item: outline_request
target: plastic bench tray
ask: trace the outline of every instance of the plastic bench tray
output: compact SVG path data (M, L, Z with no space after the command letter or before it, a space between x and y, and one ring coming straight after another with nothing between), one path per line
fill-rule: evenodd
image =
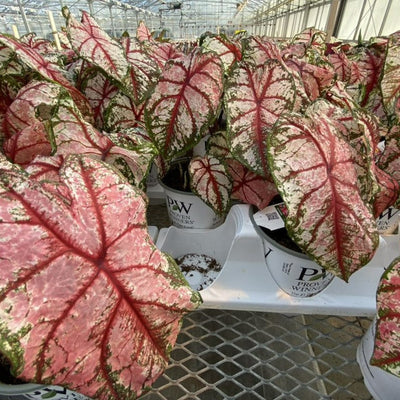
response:
M370 263L352 275L348 283L335 277L327 288L313 297L301 298L289 296L278 287L266 267L262 242L253 227L249 217L249 205L235 205L231 209L224 223L219 227L212 229L180 229L172 226L160 230L156 244L158 248L170 254L175 258L188 253L206 254L215 258L223 267L219 275L212 284L200 292L203 299L202 308L258 311L288 313L364 316L374 316L376 309L376 289L381 275L392 259L400 254L400 239L398 235L390 235L382 237L376 254Z

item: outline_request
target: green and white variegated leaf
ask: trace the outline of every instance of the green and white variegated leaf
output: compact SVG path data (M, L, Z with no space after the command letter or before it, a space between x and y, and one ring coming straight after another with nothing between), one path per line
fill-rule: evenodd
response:
M243 58L247 63L251 63L259 66L263 64L269 60L274 59L282 61L282 57L279 49L275 41L261 37L257 36L251 36L244 39L243 42Z
M384 67L383 76L381 82L382 99L387 113L391 115L395 114L399 112L400 84L400 40L395 34L389 39L387 52Z
M127 87L131 90L129 78L129 65L124 51L121 45L117 41L112 39L107 33L103 31L93 18L86 12L82 10L82 22L77 21L70 12L67 7L63 7L63 13L67 23L67 32L73 48L78 55L92 64L102 69L114 82L119 84L122 88Z
M377 312L375 342L374 349L371 360L371 364L399 377L400 377L400 343L399 339L400 327L400 258L398 257L392 261L381 277L377 291Z
M268 170L266 152L266 140L269 130L283 112L292 109L296 96L296 90L292 76L278 61L271 60L263 65L252 67L243 63L238 65L233 71L232 75L227 80L225 95L225 107L227 112L228 132L228 138L233 156L255 173L262 176L266 176Z
M343 138L336 125L322 115L315 119L293 113L281 118L268 138L268 157L271 173L288 210L286 225L289 234L297 244L321 266L346 281L356 271L368 262L373 256L378 245L379 239L374 216L361 198L353 149Z
M169 160L192 147L208 132L208 128L219 114L220 104L223 88L223 68L220 60L213 53L202 54L198 48L184 58L172 60L167 64L145 108L145 115L146 125L150 135L163 158Z
M105 112L105 126L109 131L113 132L129 128L132 128L140 126L144 126L144 111L145 103L136 105L131 97L119 92L110 102Z
M211 51L216 53L222 61L225 71L229 71L234 63L241 60L242 56L240 44L232 41L227 37L223 35L219 36L213 35L205 37L201 45L203 49L207 52Z
M220 159L223 159L227 157L231 157L229 148L226 136L226 131L217 131L210 135L206 145L207 153L212 156L216 157Z
M189 167L189 172L191 179L191 187L193 192L195 193L219 215L223 215L227 213L230 203L232 185L227 172L225 165L220 162L220 160L214 157L205 156L203 157L196 157L191 160Z
M143 102L146 95L150 87L155 84L160 73L158 65L153 58L151 58L137 38L132 38L125 35L121 39L121 43L125 51L130 67L129 73L130 75L131 85L133 89L133 100L137 105Z
M58 107L52 118L51 123L52 140L56 151L56 155L82 154L89 155L93 158L104 161L119 170L129 181L132 184L143 186L150 165L154 154L154 149L150 152L142 152L136 148L136 142L125 135L121 134L109 134L101 133L90 124L83 120L82 116L77 108L69 97L60 98Z

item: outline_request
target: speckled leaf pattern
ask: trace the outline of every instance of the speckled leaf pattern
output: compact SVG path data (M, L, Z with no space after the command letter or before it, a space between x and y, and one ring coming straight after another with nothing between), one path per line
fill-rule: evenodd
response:
M257 36L251 36L244 39L243 52L243 58L246 62L253 63L257 66L259 66L271 59L282 61L282 57L279 49L277 45L273 40L267 39Z
M388 46L381 83L381 87L384 105L387 113L391 114L395 114L399 112L400 84L400 39L396 35L392 35L389 39Z
M293 114L280 120L273 133L268 138L268 160L274 180L289 212L285 225L290 235L295 238L297 244L319 264L329 271L347 281L351 275L371 259L378 245L379 238L372 213L363 202L357 182L357 176L353 154L353 150L341 136L336 127L328 118L322 115L315 121L299 114Z
M151 85L156 83L160 71L156 61L147 54L144 50L144 48L137 39L126 36L121 37L121 43L125 51L130 67L129 73L130 77L133 95L133 99L136 105L142 103Z
M225 104L227 112L228 126L228 137L233 155L248 168L259 175L266 176L268 170L266 152L266 139L269 130L279 117L281 113L292 109L295 98L294 82L289 73L279 62L271 60L265 64L252 68L248 65L242 64L238 66L227 80L225 95Z
M196 49L183 59L169 61L162 74L148 102L145 110L146 126L162 157L166 159L171 158L190 147L193 143L200 140L202 136L208 133L208 127L215 119L218 114L223 87L222 81L223 73L223 66L217 57L211 53L203 54Z
M42 122L50 118L52 108L56 106L59 97L63 90L62 86L53 83L41 81L32 81L22 88L13 102L9 106L5 115L4 128L8 138L37 121L38 114L41 114Z
M398 335L400 328L400 315L399 311L400 307L400 258L395 258L383 274L379 283L377 293L377 315L376 326L375 345L371 360L371 364L379 367L395 375L400 376L400 345Z
M110 131L116 131L139 126L144 126L144 113L145 103L137 105L134 102L131 97L119 92L108 105L104 116L106 128Z
M400 126L396 125L391 129L386 137L385 151L379 158L378 162L378 166L389 175L398 182L400 182ZM400 200L397 198L397 207L400 207Z
M298 73L300 77L306 92L310 100L313 101L322 96L324 92L328 89L333 85L335 76L334 71L324 68L299 60L292 58L285 62L288 67L292 70Z
M193 192L199 195L201 199L209 205L218 215L225 215L230 204L230 196L232 185L228 177L225 167L218 158L207 156L203 157L196 157L191 160L189 167L189 172L191 180L191 187Z
M101 133L90 124L83 120L79 112L69 98L60 99L56 114L52 118L51 123L54 143L57 150L56 154L66 156L70 154L85 154L106 162L120 170L127 179L132 183L141 184L147 174L148 166L148 161L153 156L145 153L142 154L128 147L126 148L112 141L109 134Z
M202 44L202 48L206 51L211 51L216 53L222 61L225 71L229 71L232 66L235 62L240 61L242 57L240 42L235 42L231 41L228 37L221 35L219 36L209 36L205 38Z
M232 198L239 200L246 204L250 204L255 206L260 210L269 205L274 197L279 194L272 177L266 178L257 175L246 168L236 160L228 160L228 170L232 180Z
M140 21L139 25L138 25L136 33L136 37L141 41L152 41L153 39L150 31L147 27L143 21Z
M35 121L8 139L3 144L3 150L6 156L12 161L22 166L26 166L30 162L38 155L49 156L52 152L52 147L47 135L47 131L44 125L41 121Z
M134 399L164 371L168 358L168 354L178 335L182 315L198 306L199 296L188 287L175 263L156 248L148 235L146 223L146 205L141 193L105 164L90 158L73 155L69 157L60 170L60 180L68 189L70 202L47 191L39 184L13 172L0 174L0 216L2 267L0 271L0 348L11 360L15 372L23 379L66 385L87 396L101 400Z
M67 21L67 30L72 47L79 55L79 56L102 69L110 78L124 86L128 86L130 82L128 78L129 66L126 56L122 47L117 41L110 38L108 34L102 30L93 18L86 12L82 10L82 22L77 21L73 15L69 12L68 8L64 7L63 13ZM128 87L128 90L132 88Z
M11 37L0 34L0 44L2 43L15 52L18 56L22 63L41 75L44 79L55 81L67 89L78 107L84 116L90 118L92 111L87 100L67 79L64 75L62 70L55 64L48 61L37 51Z
M118 92L117 87L111 83L107 77L97 69L92 69L84 79L81 90L87 98L93 110L96 127L103 128L104 124L104 114L109 103Z

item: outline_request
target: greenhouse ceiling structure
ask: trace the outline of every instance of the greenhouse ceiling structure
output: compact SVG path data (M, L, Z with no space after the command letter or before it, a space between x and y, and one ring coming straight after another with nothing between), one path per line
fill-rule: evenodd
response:
M65 23L61 10L66 5L74 15L79 17L82 9L89 12L110 35L119 37L124 31L134 34L140 21L144 21L150 30L156 34L162 32L166 37L176 40L190 40L198 37L205 32L232 34L237 31L244 30L250 33L276 38L285 38L290 37L308 27L312 27L327 31L328 35L344 40L367 39L372 36L388 35L400 29L400 0L181 0L5 0L0 0L0 32L18 35L34 32L37 36L51 38L54 29L61 30ZM53 16L54 22L52 29L50 21Z

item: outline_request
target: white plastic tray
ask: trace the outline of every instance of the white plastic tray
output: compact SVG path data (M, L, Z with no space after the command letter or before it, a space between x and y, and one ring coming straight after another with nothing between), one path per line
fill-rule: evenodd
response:
M351 276L349 284L336 277L326 289L313 297L305 298L291 297L278 288L266 267L262 242L253 227L249 217L249 205L234 205L229 213L224 224L214 229L181 229L174 227L161 229L156 243L158 248L176 257L192 252L204 253L217 259L223 266L221 273L211 285L200 292L203 299L202 308L260 311L288 313L366 316L374 316L376 309L376 289L380 277L393 258L400 255L400 239L398 235L381 237L380 247L371 262Z

